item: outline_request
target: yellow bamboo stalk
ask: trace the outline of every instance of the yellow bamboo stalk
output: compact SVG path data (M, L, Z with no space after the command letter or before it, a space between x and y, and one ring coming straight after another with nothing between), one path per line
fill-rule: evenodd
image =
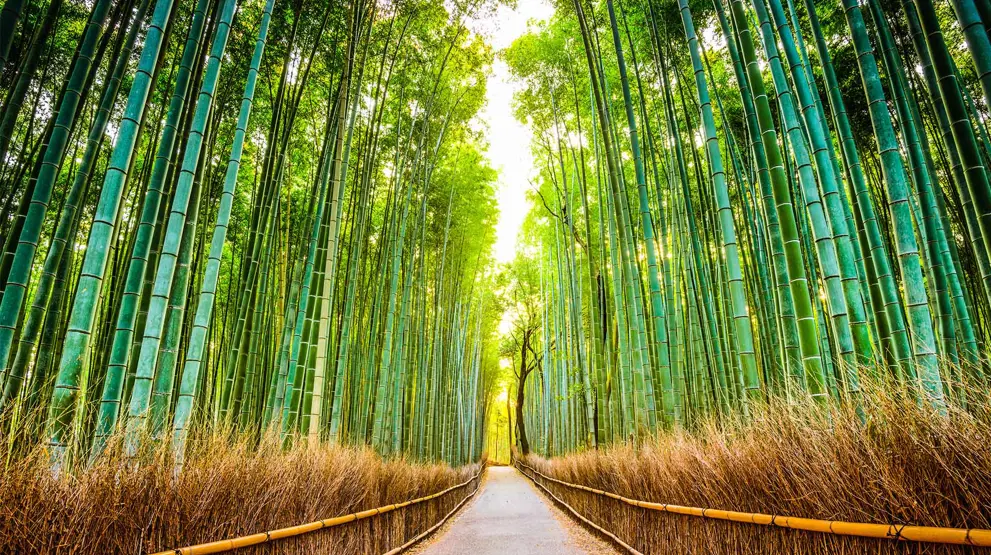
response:
M567 487L614 499L627 504L646 509L683 515L761 525L830 534L870 538L987 547L991 546L991 530L868 523L822 520L788 516L732 511L718 509L691 507L632 499L613 493L552 478L517 460L517 466L525 468L544 479ZM533 480L532 476L522 473Z
M474 476L463 482L436 493L416 499L349 514L255 534L162 551L152 555L205 555L228 552L241 548L267 543L277 540L301 535L369 518L413 505L432 500L464 487L478 479L484 469L484 465ZM477 492L477 488L464 498L454 510L450 513L437 525L391 553L397 553L415 543L433 531L463 505L465 501Z

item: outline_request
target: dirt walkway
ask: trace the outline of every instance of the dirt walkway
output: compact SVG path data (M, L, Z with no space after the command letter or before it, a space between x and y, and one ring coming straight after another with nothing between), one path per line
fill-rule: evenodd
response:
M445 530L439 531L432 541L414 552L422 555L547 554L615 554L615 550L580 526L562 512L549 500L538 492L528 479L511 467L493 467L489 470L482 490Z

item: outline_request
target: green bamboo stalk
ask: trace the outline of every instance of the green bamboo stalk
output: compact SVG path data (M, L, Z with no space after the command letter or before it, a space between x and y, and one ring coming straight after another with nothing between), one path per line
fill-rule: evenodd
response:
M157 65L160 51L165 38L165 29L172 14L173 0L158 0L155 5L118 134L118 138L113 150L92 224L68 327L57 380L49 414L49 442L54 466L60 467L65 455L74 419L75 407L80 390L80 378L87 374L89 341L93 328L99 293L106 270L108 253L118 217L123 191Z
M137 361L136 375L130 398L129 415L126 426L127 434L125 441L127 452L132 453L138 448L147 418L153 380L158 360L158 349L161 342L167 304L170 294L195 174L204 137L203 133L212 107L214 94L219 78L221 62L225 52L236 0L225 0L198 100L170 213L166 225L167 232L158 262L146 324Z
M781 229L789 275L789 283L795 303L795 311L798 322L800 352L801 350L806 387L814 398L822 398L825 394L825 375L819 345L818 333L799 236L781 150L778 145L778 135L773 122L768 98L763 83L763 78L756 60L755 51L743 5L740 0L731 0L732 18L747 70L769 168L774 198Z
M661 387L663 392L661 405L664 412L664 422L669 425L674 421L675 405L673 382L671 374L670 360L664 304L662 299L653 226L649 207L643 158L640 147L636 120L624 56L615 14L613 1L609 0L607 4L618 63L630 136L631 147L633 151L641 219L647 256L650 299L658 360ZM590 412L588 418L593 419Z
M917 244L914 234L907 192L907 179L878 73L877 66L860 9L854 0L844 0L843 4L848 25L851 31L858 56L858 65L867 95L872 123L881 158L889 207L892 213L892 222L896 239L896 250L904 284L905 302L909 316L909 328L911 332L914 358L922 388L930 403L938 410L945 410L945 403L936 354L935 340L927 295L924 285Z
M168 113L153 165L134 239L117 316L106 376L93 441L92 456L98 456L110 434L115 430L123 397L125 374L130 362L131 346L136 326L138 304L152 246L152 235L162 203L165 178L170 169L181 117L185 108L193 70L193 64L203 39L206 11L210 0L197 0L183 50L170 100Z
M22 205L23 218L19 217L8 239L12 242L16 232L18 239L10 260L9 273L3 282L2 309L0 316L0 332L6 338L0 346L4 350L0 372L6 374L6 364L28 288L31 272L45 217L57 176L67 149L72 128L75 124L84 91L84 87L90 73L95 51L106 26L111 2L103 0L95 4L81 39L78 54L70 68L63 94L59 101L50 136L38 160L38 173L30 193L30 201Z
M136 11L122 49L103 91L98 109L86 141L86 147L64 202L62 212L54 232L31 305L24 319L17 348L13 348L14 330L0 325L0 368L6 367L13 350L14 359L10 366L2 397L0 401L0 410L16 397L28 365L28 360L38 339L44 315L55 281L55 275L68 242L73 238L68 235L79 216L77 210L84 192L88 188L92 167L96 160L114 104L118 95L120 84L148 6L148 0L143 0ZM19 309L8 307L12 315ZM16 297L10 296L12 302ZM1 302L0 310L4 310Z

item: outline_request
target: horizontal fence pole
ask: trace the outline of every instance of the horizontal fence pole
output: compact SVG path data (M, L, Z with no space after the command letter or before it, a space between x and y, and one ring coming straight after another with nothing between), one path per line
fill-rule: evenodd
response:
M279 529L239 537L157 552L151 555L204 555L228 552L241 548L258 545L281 539L293 537L369 518L438 498L466 486L479 478L486 466L482 465L478 472L466 481L425 497L363 511ZM464 499L458 507L478 490L477 485L475 490ZM413 545L414 541L404 545L402 549ZM420 539L427 534L422 534L414 539ZM449 513L444 519L449 518Z
M614 499L626 504L646 509L683 515L752 524L837 535L893 540L991 547L991 530L866 523L824 520L758 513L741 512L707 508L690 507L631 499L617 494L552 478L517 460L517 465L524 467L544 479L566 487Z

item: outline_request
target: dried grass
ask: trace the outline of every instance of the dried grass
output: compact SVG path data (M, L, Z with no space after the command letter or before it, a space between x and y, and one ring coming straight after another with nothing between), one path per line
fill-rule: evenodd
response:
M723 429L708 425L699 431L669 433L644 442L639 446L621 446L548 460L529 456L527 463L548 476L642 500L688 506L847 521L991 529L991 423L986 410L976 416L953 408L944 418L890 390L874 387L865 392L861 414L852 409L822 409L775 404L761 408L752 423ZM977 552L976 548L854 538L677 515L643 509L543 480L543 484L582 514L645 553L803 553L923 553L940 554Z
M374 508L429 495L469 479L478 471L478 465L453 470L450 466L413 464L401 459L384 461L369 450L333 447L280 449L276 440L263 440L260 446L248 441L216 435L197 441L181 471L177 473L167 447L140 455L141 461L124 460L115 449L93 467L66 475L52 475L42 450L15 461L0 472L0 553L140 554L260 532ZM239 550L239 554L381 553L399 546L436 523L475 487L471 484L440 498L360 521L259 547Z

